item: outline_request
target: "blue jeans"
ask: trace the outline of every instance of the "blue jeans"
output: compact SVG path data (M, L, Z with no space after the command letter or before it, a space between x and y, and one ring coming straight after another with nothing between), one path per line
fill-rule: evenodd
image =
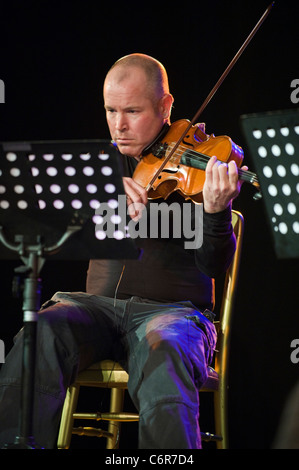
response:
M216 336L214 324L188 302L169 304L152 303L136 297L126 300L118 300L82 293L58 293L42 307L38 320L34 415L34 437L38 445L47 448L55 448L61 413L67 387L75 380L77 373L97 361L108 358L120 362L129 374L128 391L140 415L139 428L139 448L148 449L195 449L201 447L199 424L199 403L198 390L205 382L215 346ZM8 355L0 373L0 446L13 441L18 432L22 346L22 329L17 336L14 346Z

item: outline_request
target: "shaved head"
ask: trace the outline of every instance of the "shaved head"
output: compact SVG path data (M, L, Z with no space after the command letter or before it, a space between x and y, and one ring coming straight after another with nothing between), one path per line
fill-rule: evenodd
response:
M169 88L168 77L165 68L159 61L148 55L137 53L126 55L115 62L108 72L107 78L112 70L119 72L117 75L119 83L127 78L134 72L134 68L139 68L144 71L147 81L147 91L150 98L156 100L162 98L165 94L169 94Z

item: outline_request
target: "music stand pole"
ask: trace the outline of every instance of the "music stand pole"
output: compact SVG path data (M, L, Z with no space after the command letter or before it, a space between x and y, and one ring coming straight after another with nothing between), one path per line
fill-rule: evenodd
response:
M19 426L20 434L16 438L15 445L24 448L35 448L35 444L33 434L33 415L34 393L35 369L36 344L37 322L37 318L40 302L41 286L39 280L39 273L44 261L35 250L29 250L26 278L24 280L23 305L23 347L22 370L22 385L21 392L20 421Z

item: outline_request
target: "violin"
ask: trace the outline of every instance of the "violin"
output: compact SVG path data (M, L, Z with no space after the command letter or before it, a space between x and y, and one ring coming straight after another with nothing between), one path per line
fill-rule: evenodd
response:
M202 192L205 179L204 171L209 160L212 156L216 156L218 160L227 163L233 159L237 165L239 178L254 185L258 190L253 199L261 199L260 188L256 174L240 169L244 156L242 148L237 145L227 136L221 136L207 135L196 122L201 114L260 27L270 12L274 4L274 1L266 10L241 47L210 92L201 106L191 121L182 119L176 122L170 126L166 135L159 136L150 147L150 152L144 152L133 174L133 179L147 190L149 199L162 198L166 199L172 192L177 191L186 199L190 199L196 203L202 203Z
M215 155L219 161L227 163L233 159L236 163L238 168L241 166L244 156L242 148L234 143L229 136L221 136L207 135L198 124L190 126L190 121L182 119L172 124L167 133L162 139L151 146L151 152L143 155L134 172L133 179L147 190L149 199L166 198L173 192L177 191L186 199L190 199L196 203L202 203L202 192L205 179L204 171L210 158ZM239 177L239 178L254 185L259 190L260 188L256 174L238 169ZM178 137L185 133L187 127L188 132L177 146ZM257 199L260 193L256 193L255 198ZM154 175L150 180L149 175Z

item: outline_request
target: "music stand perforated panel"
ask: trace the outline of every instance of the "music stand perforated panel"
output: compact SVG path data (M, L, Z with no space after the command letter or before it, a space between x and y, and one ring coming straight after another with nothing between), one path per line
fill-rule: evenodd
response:
M260 183L264 203L274 242L275 251L278 258L299 258L299 109L280 111L246 115L241 116L241 123Z
M105 239L102 244L96 238L96 212L100 204L117 203L118 195L124 195L118 150L107 140L87 140L81 141L6 142L0 144L0 222L11 241L18 235L22 235L27 243L35 244L37 236L42 236L47 246L55 243L69 225L81 225L85 229L73 236L72 245L78 245L75 249L63 249L64 256L74 259L113 257L136 256L137 252L132 240L123 240Z

